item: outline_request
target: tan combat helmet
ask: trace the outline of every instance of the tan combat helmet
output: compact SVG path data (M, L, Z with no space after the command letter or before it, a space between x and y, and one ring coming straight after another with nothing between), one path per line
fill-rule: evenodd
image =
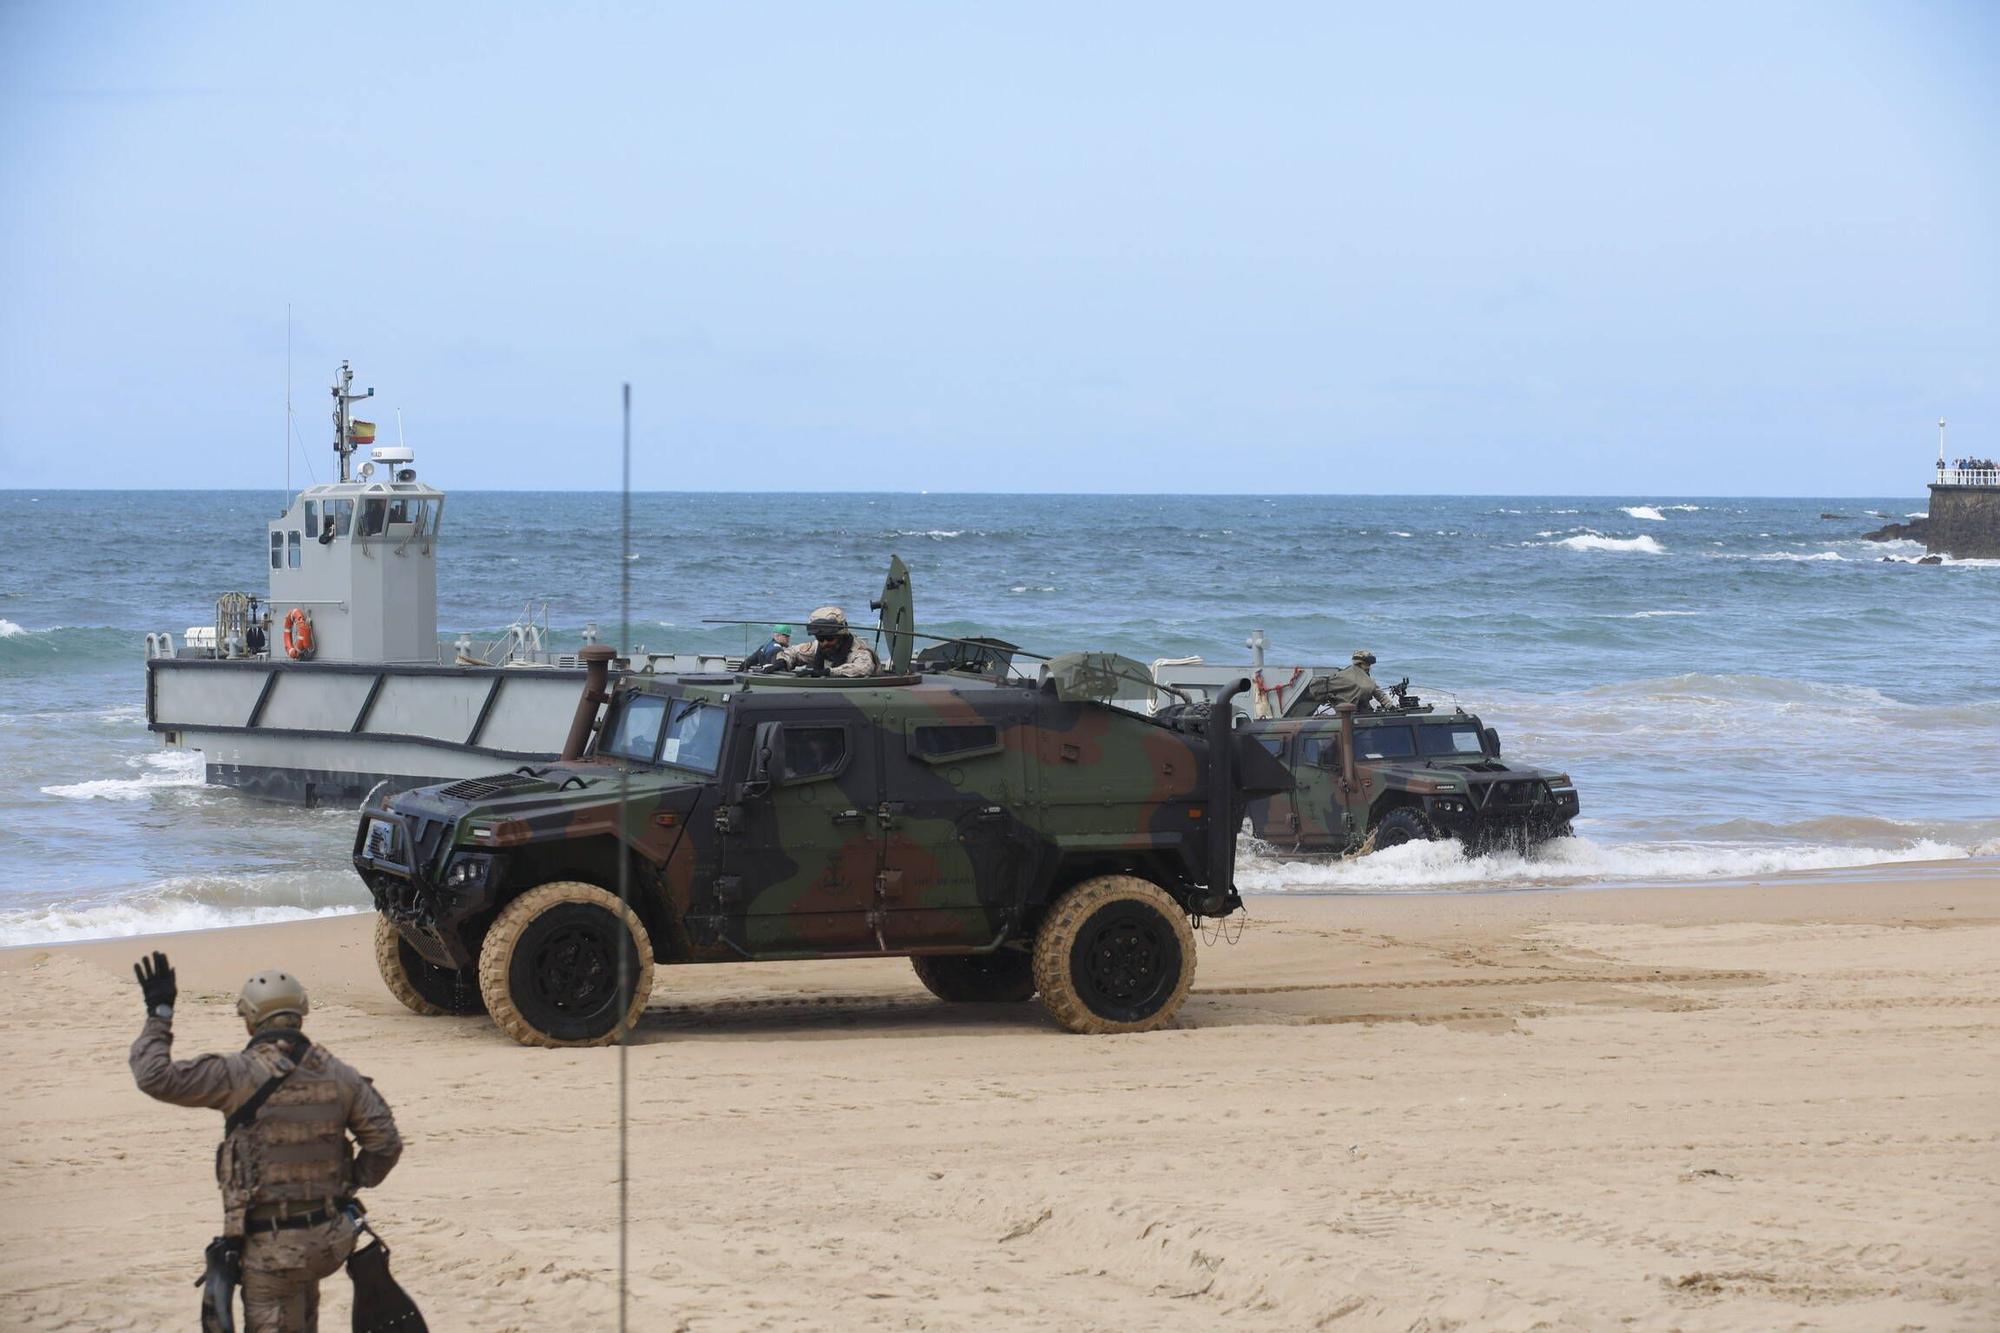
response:
M284 971L269 969L254 974L245 984L238 1001L237 1012L253 1029L282 1014L293 1014L302 1021L309 1011L309 1001L303 984L296 976Z
M1353 663L1371 666L1376 663L1377 659L1373 653L1366 650L1355 650L1352 655Z
M816 638L825 637L836 637L848 633L849 627L843 609L833 604L817 608L812 614L807 625L808 632Z

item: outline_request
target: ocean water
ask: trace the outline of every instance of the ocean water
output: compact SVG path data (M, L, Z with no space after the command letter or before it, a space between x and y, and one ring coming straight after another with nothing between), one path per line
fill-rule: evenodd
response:
M1917 546L1863 542L1861 532L1922 508L1922 500L1068 496L647 494L633 497L633 557L620 561L617 495L465 492L449 496L440 556L440 633L492 638L531 601L567 646L589 621L617 642L620 574L630 576L633 646L741 651L762 637L704 617L800 620L828 599L861 618L892 551L911 565L919 627L935 634L993 633L1045 653L1084 647L1242 663L1250 630L1267 632L1270 662L1341 662L1358 646L1379 654L1378 679L1410 677L1426 696L1459 699L1501 730L1508 756L1568 769L1583 793L1579 837L1534 855L1467 859L1450 846L1414 846L1347 862L1291 862L1251 849L1241 882L1258 891L1395 892L1688 881L1909 860L2000 855L2000 561L1917 566ZM352 813L270 806L202 786L199 756L160 750L143 726L143 634L208 621L218 592L264 588L263 524L282 503L276 492L0 492L0 817L0 943L133 933L353 910L367 899L347 863Z

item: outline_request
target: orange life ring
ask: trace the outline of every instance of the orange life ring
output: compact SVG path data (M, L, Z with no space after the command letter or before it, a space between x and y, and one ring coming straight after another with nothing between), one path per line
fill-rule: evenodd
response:
M295 660L309 659L313 654L316 646L313 628L309 613L298 607L293 607L287 614L283 623L283 645L287 656Z

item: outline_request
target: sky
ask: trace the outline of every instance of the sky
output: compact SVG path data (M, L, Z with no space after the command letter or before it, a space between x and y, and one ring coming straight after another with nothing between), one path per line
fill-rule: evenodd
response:
M428 478L449 489L617 487L619 385L634 386L634 485L661 490L1165 491L1676 495L1919 495L1946 416L1954 452L2000 454L2000 6L1977 3L1601 5L769 4L84 5L0 1L0 487L264 487L329 475L328 382L349 357L387 442L402 423Z

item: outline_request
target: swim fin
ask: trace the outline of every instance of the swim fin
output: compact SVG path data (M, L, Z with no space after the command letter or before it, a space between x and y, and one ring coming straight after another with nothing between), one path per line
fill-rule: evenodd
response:
M370 1243L354 1250L346 1262L346 1268L354 1289L352 1326L355 1333L428 1333L427 1324L411 1298L394 1279L389 1270L390 1250L377 1235Z

